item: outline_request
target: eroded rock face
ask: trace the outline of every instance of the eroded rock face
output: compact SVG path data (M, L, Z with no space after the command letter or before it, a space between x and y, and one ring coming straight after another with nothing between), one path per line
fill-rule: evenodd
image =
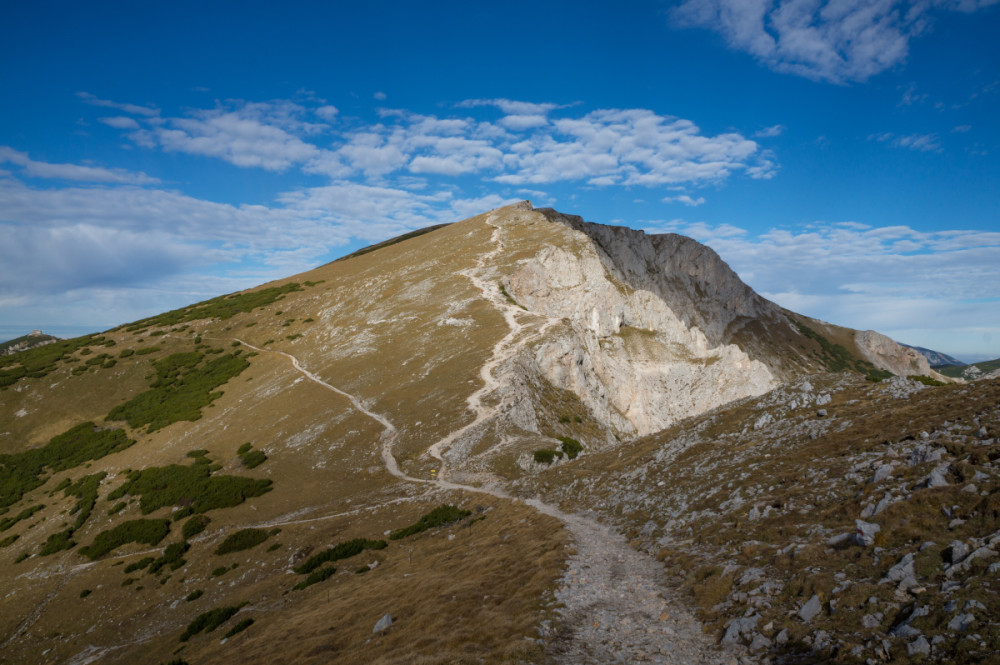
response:
M860 352L871 362L878 367L892 372L900 376L921 375L938 377L939 375L931 369L926 358L915 349L902 346L890 338L875 331L869 330L856 333L855 342Z
M562 246L547 245L503 280L505 288L518 303L559 323L534 348L533 359L540 373L556 387L573 391L601 421L617 430L644 435L663 428L680 419L746 396L762 394L778 385L778 380L765 363L752 359L736 345L723 342L728 327L741 316L765 316L769 304L745 286L711 250L682 236L652 237L629 229L591 225L606 238L597 245L612 248L618 260L602 257L591 239L568 223L564 233L576 238Z

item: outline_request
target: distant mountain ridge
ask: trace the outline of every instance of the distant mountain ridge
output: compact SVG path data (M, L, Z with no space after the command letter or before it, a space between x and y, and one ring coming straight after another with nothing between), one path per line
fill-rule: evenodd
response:
M35 330L28 334L5 342L0 343L0 355L8 355L58 341L60 338L45 334L40 330Z
M917 346L908 345L900 343L902 346L913 349L917 351L926 358L931 368L935 369L946 366L963 366L967 364L953 357L943 353Z

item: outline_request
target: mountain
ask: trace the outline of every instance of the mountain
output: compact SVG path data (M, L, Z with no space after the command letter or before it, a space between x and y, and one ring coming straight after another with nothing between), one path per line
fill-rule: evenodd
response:
M966 364L949 355L921 347L911 346L903 344L902 346L916 350L927 359L931 367L935 369L947 366L963 366Z
M921 355L871 331L854 331L789 312L754 293L712 250L687 238L598 225L524 203L382 243L306 273L80 338L60 341L0 359L0 636L3 658L16 663L251 662L597 663L659 657L665 662L710 663L732 658L844 658L906 655L916 636L896 630L903 622L945 639L928 652L935 659L971 663L995 647L989 553L979 552L961 569L963 542L972 553L993 548L998 381L947 385ZM916 586L873 582L925 541L932 542L914 574L934 605L916 620ZM949 601L970 616L985 646L965 642L944 614ZM880 540L826 543L853 529L861 517L874 525L889 516Z
M939 368L940 373L953 378L962 378L966 380L974 380L982 378L991 378L1000 368L1000 359L995 359L968 364L954 365L947 365Z

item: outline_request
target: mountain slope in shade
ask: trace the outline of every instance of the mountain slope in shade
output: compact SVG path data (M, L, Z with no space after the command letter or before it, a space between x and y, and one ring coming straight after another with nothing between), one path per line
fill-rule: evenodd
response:
M541 662L575 652L600 663L605 642L628 660L646 637L618 620L574 634L569 616L584 616L595 580L613 579L623 545L589 518L564 514L551 505L511 500L520 488L593 456L612 462L637 441L770 393L809 374L844 371L861 382L895 373L933 376L925 361L880 335L842 328L786 311L753 293L712 250L689 239L597 225L524 203L385 243L294 277L176 310L103 333L47 345L0 359L0 558L0 644L11 662L232 662L394 662L419 656L430 662ZM718 654L679 604L663 621L683 642L690 662L714 662ZM566 567L594 570L577 594L567 594ZM388 612L394 627L373 636L372 627ZM610 617L628 616L627 595L615 608Z

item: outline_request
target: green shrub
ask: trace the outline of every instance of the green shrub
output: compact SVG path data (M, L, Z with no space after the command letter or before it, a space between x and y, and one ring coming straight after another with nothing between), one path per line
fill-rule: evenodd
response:
M332 567L326 567L314 571L308 575L306 579L294 586L292 590L302 590L314 584L324 581L336 573L336 568Z
M5 548L11 545L19 539L20 535L18 534L13 534L1 540L0 541L0 549Z
M261 529L251 528L241 530L229 535L217 548L214 553L220 555L246 550L256 546L266 541L269 536L268 532Z
M945 383L935 379L929 376L923 375L912 375L907 378L915 380L925 385L930 386L942 386L946 385Z
M125 566L122 573L128 574L146 568L156 560L152 557L146 557Z
M240 447L237 451L237 456L242 456L249 452L252 448L252 444L250 442L246 442L240 446Z
M562 451L566 454L569 459L575 459L582 450L583 448L582 444L578 441L570 437L564 436L559 436L558 439L562 444Z
M231 568L224 566L215 568L212 572L213 577L219 577L229 572Z
M207 515L199 514L191 517L182 527L182 537L187 540L200 533L207 527L211 520Z
M110 508L109 508L107 512L108 516L116 514L122 510L127 506L127 501L119 501Z
M115 491L140 497L140 510L144 515L160 508L186 503L196 514L219 508L233 507L241 504L248 498L260 496L272 489L271 479L257 479L233 476L213 476L214 465L195 464L190 466L174 465L163 467L154 467L130 473L128 482Z
M312 572L322 564L352 557L366 550L381 550L388 546L385 540L369 540L361 538L356 538L339 544L311 557L304 563L292 569L299 574L304 574Z
M225 295L135 322L125 328L129 333L140 328L155 326L171 326L179 323L209 318L228 319L242 312L249 312L257 308L268 305L282 298L288 293L302 290L298 283L291 282L279 287L270 287L250 292Z
M203 356L197 352L174 353L153 363L157 375L150 389L137 395L127 402L114 408L108 415L108 420L126 420L133 429L148 425L147 431L152 432L178 421L195 421L200 419L202 409L222 395L216 389L249 367L249 363L243 358L231 354L223 355L202 364Z
M93 560L98 558L122 545L133 542L156 546L169 532L169 520L163 519L138 519L124 522L109 530L104 531L98 534L91 545L79 549L80 553Z
M82 598L81 599L86 597L92 593L92 589L84 589L80 591L79 598Z
M99 485L106 476L105 471L95 474L82 477L77 482L70 485L63 490L66 497L75 496L78 500L74 507L70 510L70 514L79 513L73 529L79 529L89 519L97 500Z
M276 550L281 548L282 544L276 542L267 548L266 552L271 552L276 551ZM0 545L1 548L4 545Z
M0 389L12 385L23 378L42 378L57 368L57 362L69 360L69 355L82 348L81 354L90 352L86 345L102 343L106 340L99 336L86 336L70 340L63 340L4 356L0 356Z
M121 429L99 429L91 421L76 426L52 438L45 446L14 454L0 454L0 509L9 506L20 500L24 494L41 486L47 478L43 477L46 469L56 472L70 469L125 449L134 444L134 440L127 438Z
M126 358L132 356L135 352L133 349L127 348L120 351L119 358Z
M423 516L414 525L393 531L389 536L390 540L396 540L425 531L429 529L455 522L471 514L471 511L460 509L453 505L446 504L437 507Z
M191 602L199 598L204 594L203 590L199 589L194 591L193 591L186 596L185 599L187 602Z
M254 623L254 619L248 618L238 623L231 629L226 633L225 638L229 638L245 630Z
M563 452L547 449L540 449L533 452L534 460L535 462L541 464L550 464L554 461L556 457L560 458L563 456Z
M211 632L227 621L239 611L246 603L243 603L239 605L217 608L201 614L197 617L189 624L180 638L180 641L185 642L195 635L201 632Z
M136 350L136 355L146 355L151 354L160 350L161 350L161 347L155 346L149 346L151 347L146 347Z
M182 557L191 546L185 541L172 543L165 548L163 555L150 564L149 571L152 574L156 574L159 570L165 566L170 565L171 569L175 570L181 567L186 562Z
M66 529L66 530L52 534L48 538L39 551L39 555L44 556L50 555L61 551L75 547L76 542L72 540L74 529Z
M255 468L265 462L268 458L264 452L259 450L255 450L241 456L242 463L246 468L251 469Z
M40 510L44 509L44 505L39 504L24 509L14 517L0 520L0 532L6 531L20 521L27 519Z

